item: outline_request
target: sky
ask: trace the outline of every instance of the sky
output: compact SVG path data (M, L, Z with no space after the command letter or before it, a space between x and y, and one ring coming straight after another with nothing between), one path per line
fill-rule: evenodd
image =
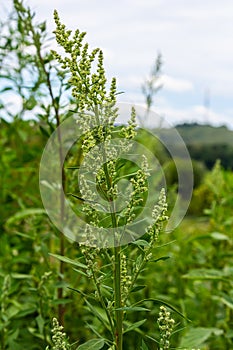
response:
M48 24L48 29L52 32L55 28L53 21L53 9L57 9L63 23L70 29L79 29L87 32L87 39L92 47L100 47L104 53L106 70L109 78L113 76L117 77L118 91L125 91L119 97L119 101L140 104L144 104L144 98L141 90L141 86L147 77L154 63L158 53L161 53L163 62L161 80L163 87L155 96L153 110L170 124L189 122L210 123L214 125L226 125L233 130L233 0L227 0L123 0L29 0L25 2L36 12L37 21L46 20Z

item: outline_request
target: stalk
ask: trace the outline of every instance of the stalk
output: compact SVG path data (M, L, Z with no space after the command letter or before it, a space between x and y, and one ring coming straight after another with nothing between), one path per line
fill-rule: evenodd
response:
M114 295L115 317L115 332L114 336L115 340L115 350L122 350L123 342L123 311L119 309L122 307L121 279L121 248L119 245L117 234L117 221L115 213L115 206L114 202L112 198L107 198L109 204L111 215L112 227L115 228L114 237L114 283L113 281L114 287ZM104 163L103 168L104 166L104 171L108 190L110 190L112 186L106 161L106 153L104 147L102 147ZM100 123L99 112L96 104L94 110L98 125Z
M114 275L114 298L116 311L115 309L116 326L115 337L116 346L116 350L122 350L123 340L123 311L119 310L122 306L121 285L121 248L117 245L114 249L115 262Z

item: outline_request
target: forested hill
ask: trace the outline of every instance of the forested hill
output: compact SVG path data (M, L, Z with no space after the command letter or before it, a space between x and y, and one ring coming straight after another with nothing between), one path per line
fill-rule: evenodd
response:
M186 123L184 124L175 125L177 130L187 145L188 144L227 144L233 146L233 131L229 129L225 126L214 127L210 125L201 125L196 123L188 124Z
M201 125L196 123L188 124L180 124L175 126L182 139L180 139L175 137L176 133L174 133L174 130L168 129L161 129L156 131L165 142L167 144L171 144L175 147L179 147L181 140L183 139L187 147L192 158L196 160L201 161L208 167L206 168L212 168L218 158L219 160L220 158L222 166L226 169L233 169L233 131L224 126L215 127L210 125Z

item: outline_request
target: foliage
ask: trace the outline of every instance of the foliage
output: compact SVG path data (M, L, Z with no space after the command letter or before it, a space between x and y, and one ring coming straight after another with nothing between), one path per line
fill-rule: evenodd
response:
M177 168L178 164L180 169L179 176L180 176L185 179L189 176L187 162L185 159L178 158L176 159L172 159L167 161L163 166L163 168L166 180L166 184L170 187L174 185L176 185L177 186L179 182L177 170ZM202 163L192 160L193 175L194 179L194 185L193 183L194 188L198 187L201 184L206 170ZM182 183L182 187L180 190L181 195L185 198L186 194L189 191L185 182Z
M187 217L171 235L161 234L161 221L156 221L142 238L118 250L110 249L96 249L75 243L61 241L61 236L45 215L39 194L38 177L38 165L47 139L61 122L72 115L67 106L71 103L75 111L86 106L93 108L93 100L99 106L108 101L113 109L116 96L115 80L113 80L109 94L105 88L102 54L98 50L97 63L98 71L94 77L87 66L88 61L93 57L82 51L82 78L88 71L89 80L81 80L76 68L67 79L66 70L70 67L68 62L65 71L59 69L47 46L46 23L36 23L34 14L20 1L14 0L14 10L10 15L10 20L2 25L4 29L0 44L0 73L1 85L8 88L1 91L0 148L0 185L0 232L1 236L0 253L0 345L2 350L19 350L26 348L42 350L46 348L114 349L116 327L123 329L124 347L128 349L153 350L163 346L161 340L167 338L170 347L191 349L196 346L203 350L220 350L231 349L233 344L232 229L232 199L233 175L217 164L212 172L206 174L200 186L194 190L194 207L204 209L200 216ZM65 170L66 190L79 197L88 194L75 192L81 190L74 184L75 170ZM66 165L78 165L87 148L76 145L66 159ZM144 185L137 187L137 181L145 178L142 172L127 164L131 179L139 193ZM165 220L166 203L162 192L159 205L154 210L154 218ZM20 100L17 110L11 110L4 97L10 92ZM154 154L162 155L161 164L168 159L159 144L152 142L150 146ZM132 111L131 122L121 131L125 135L135 135L134 115ZM101 171L99 177L99 191L105 196L115 194L101 184ZM138 140L145 143L145 135L140 130L136 136ZM104 169L114 177L112 164L108 163ZM114 286L116 266L120 267L120 277ZM69 201L83 208L82 202L74 197ZM111 125L107 132L120 134L120 128L116 129ZM164 321L168 312L173 313L167 317L169 329L166 334ZM89 92L80 98L79 93L89 86ZM135 212L128 210L129 221ZM88 136L85 147L91 147ZM34 120L21 119L33 115ZM120 174L124 177L123 168L119 167ZM75 88L70 99L71 85ZM178 310L187 317L183 319ZM139 177L132 177L135 171ZM140 202L144 197L135 198ZM144 172L148 171L144 162ZM14 67L9 63L14 60ZM194 214L201 214L195 209Z
M212 145L227 144L232 146L232 130L228 129L225 125L215 127L211 125L205 124L192 123L188 124L180 124L175 126L186 143L192 145L197 144L208 145L206 144Z
M212 169L216 161L220 159L223 167L228 170L233 169L233 146L232 142L233 136L233 131L224 126L216 127L209 125L202 125L195 123L189 124L180 124L175 127L184 141L193 160L195 160L203 163L208 169ZM161 136L167 143L171 143L175 149L179 150L179 142L173 140L172 135L172 130L168 129L161 129L157 131Z

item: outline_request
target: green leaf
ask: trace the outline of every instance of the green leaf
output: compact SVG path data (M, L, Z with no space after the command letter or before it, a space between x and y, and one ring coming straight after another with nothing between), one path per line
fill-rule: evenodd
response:
M154 262L155 263L162 260L163 261L164 261L170 258L170 256L164 256L157 259L149 261L151 262Z
M209 340L208 339L211 335L220 336L223 332L224 331L217 328L213 328L195 327L197 328L192 328L188 330L188 331L184 336L181 341L180 347L183 348L190 348L195 347L195 348L203 345L205 341Z
M143 319L143 320L136 322L130 325L124 332L124 334L133 330L134 330L139 327L147 321L147 319Z
M4 88L0 90L0 94L1 93L8 91L13 90L13 87L9 86L8 86L4 87Z
M50 134L46 128L41 125L39 127L42 134L47 138L51 137L50 136Z
M88 329L90 329L93 334L94 336L94 334L100 339L102 339L102 337L99 332L98 332L94 326L88 323L87 324Z
M18 212L12 216L6 221L6 225L8 226L14 224L14 223L19 221L29 216L38 215L46 214L46 211L44 209L40 208L32 208L30 209L25 209L21 211Z
M137 285L139 286L134 286L131 291L132 292L136 292L145 288L147 286L145 285Z
M219 232L213 232L209 235L214 239L222 241L225 240L225 241L230 239L229 238L227 235L226 235Z
M221 280L228 281L225 274L220 270L200 268L201 269L195 269L188 271L190 272L186 274L182 276L182 277L186 279L201 280Z
M92 339L90 340L85 343L80 345L76 350L98 350L102 349L105 343L104 339Z
M168 303L164 301L159 299L149 298L148 299L144 299L140 301L133 305L141 304L145 302L146 301L151 301L156 303L157 304L165 305L166 306L175 312L183 318L189 321L191 321L186 317L179 311L174 307Z
M23 233L16 231L15 234L21 237L22 237L26 238L30 240L34 240L36 238L32 235L31 235Z
M87 298L91 299L90 298L94 299L96 298L89 296L91 295L88 295L80 290L78 289L77 289L70 287L66 287L69 289L76 292L77 293L83 296L85 299L86 301L86 297Z
M14 273L12 273L11 276L12 278L19 279L29 279L33 278L33 276L28 274Z
M140 350L149 350L149 349L145 343L143 339L142 342L142 344Z
M138 246L149 247L149 243L147 241L143 240L137 240L133 242L132 243Z
M103 309L101 309L97 310L97 308L93 306L92 305L92 304L87 301L89 300L85 300L86 303L88 307L93 314L94 315L105 325L105 327L109 328L109 323L108 325L107 319L104 318L105 314L102 315L100 312L103 312Z
M37 105L37 101L34 96L30 96L28 100L25 100L23 104L24 108L24 109L31 110Z
M86 277L87 277L87 274L79 269L73 268L73 270Z
M133 306L131 307L125 307L114 309L117 310L125 311L129 312L140 311L150 311L150 309L142 307Z
M45 321L41 315L39 315L36 317L36 321L39 329L40 334L43 334L44 327L45 323Z
M37 309L35 305L34 307L26 308L20 311L15 315L15 319L24 317L34 313L37 312Z
M224 304L231 309L233 309L233 298L232 298L227 295L223 294L222 296L213 296L213 299L216 300L217 300Z
M85 265L81 263L76 260L71 259L64 256L59 255L55 254L51 254L51 252L49 255L54 257L61 261L68 263L72 265L77 266L77 267L86 269L86 265Z

